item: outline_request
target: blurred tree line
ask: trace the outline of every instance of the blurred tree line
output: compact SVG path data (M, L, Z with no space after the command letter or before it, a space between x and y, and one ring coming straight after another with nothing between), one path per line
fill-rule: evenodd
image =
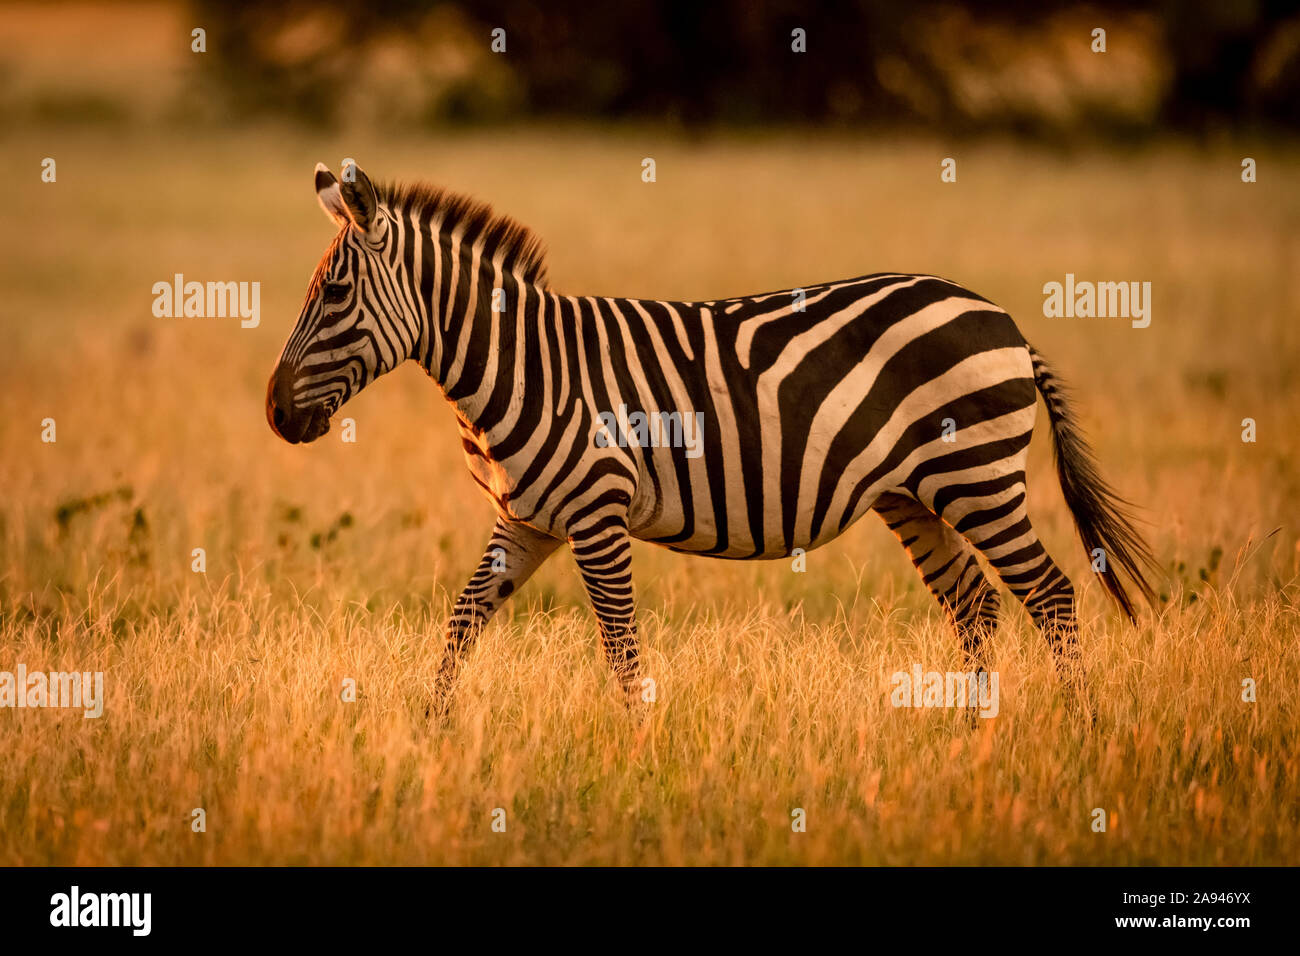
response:
M195 21L205 26L230 106L246 114L269 112L327 124L360 109L374 120L410 123L484 122L524 116L676 120L689 125L785 122L931 126L953 134L992 130L1044 135L1085 128L1098 135L1138 135L1156 128L1203 132L1222 126L1247 124L1295 129L1300 118L1300 13L1294 0L1167 0L1146 6L1104 1L1082 6L1043 0L1033 6L997 0L977 4L978 12L947 1L834 0L811 7L788 0L723 0L717 3L566 0L482 0L433 4L408 0L267 4L250 0L193 0ZM1105 30L1105 53L1095 51L1097 28Z

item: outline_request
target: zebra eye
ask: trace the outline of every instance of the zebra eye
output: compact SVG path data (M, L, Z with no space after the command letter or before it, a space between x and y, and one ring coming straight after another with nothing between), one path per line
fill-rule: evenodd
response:
M329 304L336 304L345 300L348 294L348 286L338 283L327 283L324 288L322 298L324 303Z

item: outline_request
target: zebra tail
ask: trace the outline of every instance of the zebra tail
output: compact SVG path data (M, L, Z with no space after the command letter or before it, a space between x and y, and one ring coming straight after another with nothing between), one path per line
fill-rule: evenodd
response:
M1090 558L1099 547L1105 555L1106 571L1100 575L1103 585L1117 605L1132 621L1136 621L1135 606L1116 570L1120 568L1149 604L1155 605L1155 593L1144 572L1157 570L1158 565L1126 509L1131 506L1114 492L1101 476L1094 454L1086 442L1067 402L1066 388L1032 347L1028 347L1035 383L1046 404L1052 433L1055 465L1065 501L1074 518L1080 537Z

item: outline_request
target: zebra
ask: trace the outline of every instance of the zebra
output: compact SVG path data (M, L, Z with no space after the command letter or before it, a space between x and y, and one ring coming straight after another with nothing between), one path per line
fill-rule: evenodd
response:
M568 543L597 619L604 654L630 708L642 689L631 563L633 537L686 553L733 559L784 559L825 545L870 510L885 519L956 632L967 659L983 670L986 638L997 628L1000 594L980 565L981 554L1047 638L1060 679L1081 697L1083 681L1073 586L1040 543L1026 511L1026 462L1040 394L1045 402L1061 490L1086 550L1107 562L1100 582L1125 616L1137 621L1131 589L1155 602L1146 574L1156 563L1121 500L1102 478L1057 375L1023 337L1006 311L939 276L884 273L760 295L696 302L562 295L548 287L542 242L527 228L468 197L429 185L374 184L356 164L345 165L341 181L319 163L313 180L319 203L338 230L310 280L302 310L268 382L266 413L272 431L292 444L323 436L338 409L372 381L407 360L418 361L452 406L469 471L498 514L483 557L453 606L432 704L443 715L464 656L493 615L562 543ZM647 418L676 411L701 414L703 433L694 456L674 442L645 442L621 418L607 426L614 408L641 410Z

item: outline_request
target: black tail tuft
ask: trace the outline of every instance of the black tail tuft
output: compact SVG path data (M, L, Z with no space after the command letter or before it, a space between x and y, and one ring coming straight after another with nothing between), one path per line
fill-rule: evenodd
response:
M1090 557L1099 547L1105 555L1106 572L1100 575L1103 584L1116 603L1131 620L1135 620L1135 606L1116 571L1121 570L1149 603L1155 604L1155 593L1144 574L1157 569L1157 563L1126 510L1127 504L1103 480L1092 452L1083 437L1066 401L1065 389L1039 354L1029 347L1035 382L1045 401L1051 426L1056 467L1064 498L1073 516L1082 541Z

